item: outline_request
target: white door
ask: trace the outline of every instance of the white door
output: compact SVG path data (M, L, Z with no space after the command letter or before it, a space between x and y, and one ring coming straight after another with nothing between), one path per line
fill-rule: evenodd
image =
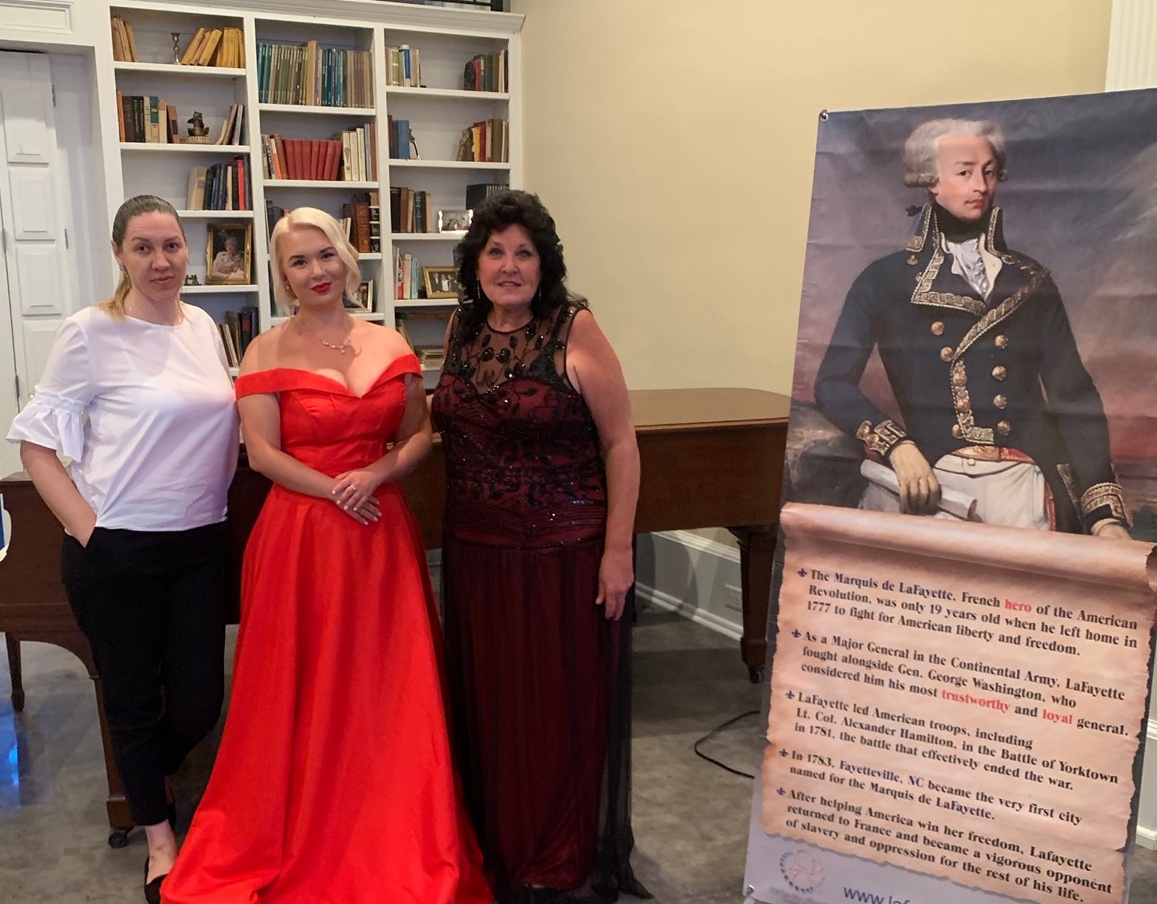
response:
M72 262L66 246L67 172L57 151L49 57L43 54L0 53L0 238L4 259L0 271L0 322L0 351L0 435L4 434L17 409L26 403L41 373L60 322L72 309ZM6 442L0 442L0 475L19 469L17 449Z
M20 408L17 386L17 370L15 361L14 340L10 310L6 268L0 260L0 478L21 469L17 447L4 440L8 427Z

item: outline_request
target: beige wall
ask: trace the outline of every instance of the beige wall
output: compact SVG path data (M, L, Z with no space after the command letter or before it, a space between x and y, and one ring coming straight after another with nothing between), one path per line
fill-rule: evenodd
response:
M937 15L935 4L902 0L511 0L512 11L527 14L523 32L526 186L539 193L557 219L574 290L590 296L597 316L621 356L630 387L747 386L789 392L807 227L817 115L821 109L844 110L1095 92L1104 87L1111 0L978 0Z

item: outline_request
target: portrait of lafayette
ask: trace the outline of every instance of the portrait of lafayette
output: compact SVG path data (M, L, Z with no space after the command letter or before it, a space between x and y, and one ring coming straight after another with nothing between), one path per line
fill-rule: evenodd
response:
M1157 399L1152 358L1157 321L1157 268L1139 250L1157 237L1145 216L1157 201L1157 129L1139 118L1157 112L1154 91L1001 103L962 108L837 114L821 125L789 432L787 499L1125 539L1139 511L1146 537L1157 527L1157 434L1147 416ZM821 219L835 197L847 204L831 221Z

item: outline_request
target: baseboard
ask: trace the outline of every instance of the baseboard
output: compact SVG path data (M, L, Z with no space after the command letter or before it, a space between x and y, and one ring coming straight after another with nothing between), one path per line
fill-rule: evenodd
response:
M1135 841L1137 846L1145 848L1149 850L1157 850L1157 831L1139 826L1138 826L1135 832Z
M720 617L713 613L688 605L685 601L645 585L636 584L636 598L654 605L665 610L674 612L696 623L734 640L740 640L743 635L742 626Z

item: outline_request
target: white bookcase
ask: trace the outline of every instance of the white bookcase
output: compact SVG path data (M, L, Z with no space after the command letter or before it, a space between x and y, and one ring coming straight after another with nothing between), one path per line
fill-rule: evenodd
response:
M522 186L520 43L522 16L364 0L336 0L323 4L302 0L210 0L203 2L128 0L116 3L88 0L132 25L139 62L111 62L111 78L103 78L101 59L112 59L111 25L97 50L98 90L114 96L101 99L101 109L116 112L116 93L161 97L177 107L182 138L187 134L186 121L196 109L215 138L232 103L245 105L241 146L120 142L114 117L103 142L110 184L123 187L119 197L109 199L110 214L124 197L147 192L166 198L180 211L190 242L190 268L203 285L185 288L185 300L201 305L222 323L228 311L256 304L259 332L284 319L274 310L268 263L267 202L285 209L306 205L322 208L339 217L354 193L378 192L382 251L359 256L363 279L374 281L370 310L356 316L394 326L398 314L450 311L452 299L394 298L394 248L411 253L422 266L450 266L459 236L437 233L438 210L464 208L467 184L489 182ZM322 46L371 52L373 105L365 108L314 106L259 102L258 43L304 44L313 39ZM378 171L370 182L265 179L261 134L280 134L286 138L329 139L342 130L376 124ZM238 155L246 156L251 211L185 211L187 176L191 167L227 161ZM247 285L206 286L208 223L251 222L253 231L253 281ZM245 50L244 68L174 65L172 32L179 32L182 54L198 28L240 27ZM509 158L500 164L456 161L460 133L476 121L503 118L509 123ZM428 193L428 231L418 234L390 230L390 189L399 185ZM463 69L472 56L507 51L507 91L463 90ZM387 86L386 47L404 45L420 51L422 87ZM390 159L388 117L408 120L422 159Z
M125 95L156 96L177 107L181 137L189 135L186 121L194 111L201 112L210 136L217 137L232 104L247 103L247 69L175 65L172 34L178 33L182 52L198 28L244 27L240 16L182 11L169 7L113 4L109 13L132 23L138 61L134 62L113 61L115 89ZM225 311L255 304L261 288L253 279L242 285L209 285L207 279L207 224L214 222L253 222L253 211L191 211L185 209L188 174L192 167L226 163L238 156L251 157L247 129L240 145L181 143L121 142L116 131L124 198L143 193L155 194L171 202L180 212L190 245L189 271L200 283L182 290L186 300L206 308L218 322L225 320Z

